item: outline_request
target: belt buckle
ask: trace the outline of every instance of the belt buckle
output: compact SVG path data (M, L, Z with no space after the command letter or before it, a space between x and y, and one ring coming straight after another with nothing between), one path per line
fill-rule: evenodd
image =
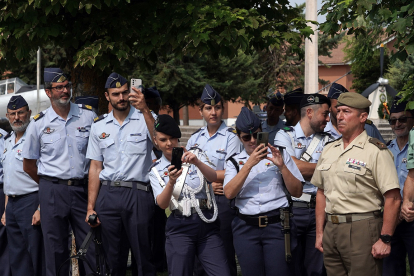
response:
M73 185L73 181L72 180L68 180L68 186L72 186Z
M332 223L337 224L339 224L339 220L338 216L334 215L331 215L331 219Z
M262 227L267 227L268 223L268 219L267 216L260 216L258 217L259 223L259 227L264 228ZM264 224L262 224L262 219L264 219Z
M120 181L115 181L114 184L115 186L119 186L120 185Z

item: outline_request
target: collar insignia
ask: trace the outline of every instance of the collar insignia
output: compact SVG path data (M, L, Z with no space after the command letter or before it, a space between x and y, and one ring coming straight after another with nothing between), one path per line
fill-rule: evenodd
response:
M101 139L105 139L110 136L110 134L106 134L104 131L99 137Z
M49 128L51 127L46 127L43 131L43 133L48 134L50 134L54 132L56 130L54 129Z

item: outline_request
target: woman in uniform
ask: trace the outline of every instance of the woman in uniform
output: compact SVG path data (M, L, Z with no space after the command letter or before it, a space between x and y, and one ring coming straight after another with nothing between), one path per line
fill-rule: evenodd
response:
M197 256L208 275L230 276L222 241L219 234L219 227L217 221L217 208L212 190L206 180L211 182L216 181L217 176L215 171L197 157L202 155L198 149L193 152L185 150L182 157L183 165L179 171L171 164L173 147L178 147L178 140L181 136L180 130L174 119L167 115L160 115L154 124L155 134L154 141L156 145L162 152L162 157L154 163L150 173L150 180L155 199L157 205L164 209L169 207L172 212L167 221L166 230L166 251L169 275L178 276L193 275L194 257Z
M231 223L236 215L236 211L230 207L229 201L224 195L223 189L224 173L226 163L226 159L236 153L239 153L241 149L241 144L235 133L234 129L226 126L226 123L222 120L224 108L223 102L220 95L207 83L203 90L199 107L200 114L207 124L207 126L201 128L194 133L190 138L186 146L187 150L194 148L198 148L204 151L210 160L210 165L217 173L217 180L212 183L213 188L218 208L218 219L220 222L220 234L223 240L230 271L232 276L237 276L237 268L235 258L235 252L233 244L233 237L231 227ZM196 276L203 275L202 271L197 267Z
M260 121L256 115L244 106L236 122L237 134L244 146L244 150L227 161L224 183L224 193L230 199L235 198L235 204L238 209L237 217L233 220L232 225L235 249L243 275L293 275L293 269L289 263L285 261L285 236L282 231L281 216L289 205L285 189L293 196L297 197L301 196L304 180L296 165L288 154L268 144L268 147L263 144L257 145L257 133L261 131ZM295 225L290 221L290 239L291 249L296 248Z

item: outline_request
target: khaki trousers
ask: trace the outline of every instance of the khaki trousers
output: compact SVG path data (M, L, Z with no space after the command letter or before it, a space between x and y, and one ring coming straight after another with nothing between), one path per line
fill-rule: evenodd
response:
M325 227L323 236L324 262L328 276L367 276L382 275L382 260L374 258L371 253L373 244L378 241L381 232L382 224L382 218L372 218L348 223L334 224L328 221Z

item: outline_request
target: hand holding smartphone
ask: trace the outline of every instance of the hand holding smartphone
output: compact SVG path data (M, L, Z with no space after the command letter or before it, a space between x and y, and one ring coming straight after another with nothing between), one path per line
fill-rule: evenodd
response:
M131 79L130 88L130 93L137 93L131 88L133 87L137 89L143 88L142 87L142 79Z
M269 133L265 132L258 132L257 137L256 143L257 145L264 144L266 147L268 143Z

